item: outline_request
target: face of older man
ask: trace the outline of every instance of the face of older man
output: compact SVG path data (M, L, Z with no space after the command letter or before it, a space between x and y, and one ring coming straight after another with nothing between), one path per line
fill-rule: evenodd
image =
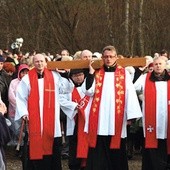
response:
M156 74L162 74L163 72L166 68L166 62L163 58L159 57L158 58L154 60L153 65L153 69Z
M80 55L81 59L84 60L91 60L92 58L92 52L88 50L83 50Z
M41 54L36 54L33 59L34 66L37 71L37 72L41 73L45 70L43 69L47 67L46 59L45 61L45 56Z

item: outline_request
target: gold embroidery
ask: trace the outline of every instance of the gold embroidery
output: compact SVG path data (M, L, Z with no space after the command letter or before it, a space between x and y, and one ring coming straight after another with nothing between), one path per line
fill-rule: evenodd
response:
M119 115L121 112L120 108L117 112Z
M124 94L124 91L123 90L119 90L117 93L119 96Z
M102 77L99 77L100 82L102 79Z
M116 105L117 105L116 109L118 114L122 113L121 112L121 107L123 103L123 97L124 93L123 80L125 79L124 75L121 74L121 68L122 67L118 66L118 69L120 69L117 75L116 74L115 82L116 80L115 85L116 83L115 88L118 88L114 90L118 92L117 93L116 96L117 94L116 101Z
M96 85L96 86L101 87L102 85L101 81L100 83L99 81Z
M122 104L122 99L116 99L116 103Z
M99 96L98 98L96 98L97 103L100 99Z
M96 92L97 95L100 91L99 90L99 89L96 89L95 93Z
M94 103L94 108L97 108L97 103Z
M93 108L93 112L96 112L96 108Z

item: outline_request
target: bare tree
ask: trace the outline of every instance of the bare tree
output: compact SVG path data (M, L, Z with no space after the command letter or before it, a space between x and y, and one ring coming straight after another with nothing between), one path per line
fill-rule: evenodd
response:
M169 0L141 0L139 1L121 0L61 0L2 0L0 2L1 11L0 9L0 21L1 25L0 32L0 48L10 48L10 44L18 37L22 37L24 40L23 46L20 50L27 51L36 50L44 52L56 52L61 49L66 48L72 53L78 50L81 50L86 48L95 51L100 51L105 45L112 44L116 46L121 54L126 55L128 54L133 55L142 55L147 54L151 55L155 51L159 51L164 48L170 51L170 37L169 33L170 25L169 15L170 11L170 5Z
M111 13L114 9L111 10L110 8L110 4L109 4L108 0L104 0L104 7L105 5L104 9L106 14L107 22L109 33L109 35L111 39L111 44L114 44L113 30L112 26L113 20Z
M139 30L138 28L139 32L139 42L140 50L140 54L142 57L145 53L144 50L144 46L143 31L143 19L142 21L143 15L143 0L140 0L139 7L139 28L138 26Z
M79 22L78 15L78 11L79 6L78 2L76 5L73 6L78 10L73 11L71 11L71 6L70 6L68 1L59 1L51 0L47 2L46 0L36 0L36 3L41 11L48 22L48 24L51 28L53 36L54 34L54 38L60 48L60 49L68 47L68 50L71 50L79 48L77 41L76 43L75 35L75 31ZM69 47L68 45L69 43Z
M130 53L129 40L129 0L126 0L125 3L125 53L128 54Z

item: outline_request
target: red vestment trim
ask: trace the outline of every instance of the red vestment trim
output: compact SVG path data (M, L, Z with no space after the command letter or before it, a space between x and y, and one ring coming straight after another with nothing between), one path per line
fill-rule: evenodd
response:
M115 78L115 134L116 135L112 136L110 146L111 149L118 149L120 148L121 136L123 121L124 116L125 98L125 69L120 66L117 66L115 73L114 80ZM99 114L99 110L102 93L103 88L102 90L104 78L105 71L102 67L101 69L97 71L95 75L96 85L95 94L92 102L92 106L90 111L89 124L89 132L88 134L89 146L94 148L96 146L97 138L98 120Z
M151 74L152 73L148 73L146 78L145 89L145 135L146 133L145 142L145 148L157 148L158 146L158 141L156 137L156 89L155 82L154 82L149 79ZM167 153L170 154L170 81L167 81L167 98L168 120L167 138Z
M30 82L30 88L31 88L29 97L28 98L28 102L29 122L29 138L30 154L30 158L31 160L38 159L42 159L44 154L45 155L51 155L53 151L54 130L55 112L55 92L54 79L52 73L52 72L47 69L44 70L44 93L43 114L43 125L41 125L40 114L39 97L38 77L35 69L31 69L28 74ZM43 129L41 133L41 130L41 126L43 126Z
M167 136L167 152L169 156L170 154L170 80L166 83L168 83L167 87L168 99L167 104L168 102L168 123Z
M157 148L158 144L156 137L156 91L155 82L149 80L151 74L149 73L148 73L146 78L145 87L145 135L146 133L145 142L145 148Z
M79 93L76 87L73 90L72 95L72 99L73 101L78 103L79 107L78 114L78 128L77 135L78 133L77 138L77 158L87 158L88 150L88 144L87 137L87 133L84 132L85 120L85 115L84 111L89 101L90 96L85 96L82 98L81 98Z

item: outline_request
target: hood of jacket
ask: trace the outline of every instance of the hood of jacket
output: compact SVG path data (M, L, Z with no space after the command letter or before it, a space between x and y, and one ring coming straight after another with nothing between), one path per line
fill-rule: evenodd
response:
M18 79L20 79L20 72L25 69L28 69L29 71L29 66L26 64L21 64L18 69Z

